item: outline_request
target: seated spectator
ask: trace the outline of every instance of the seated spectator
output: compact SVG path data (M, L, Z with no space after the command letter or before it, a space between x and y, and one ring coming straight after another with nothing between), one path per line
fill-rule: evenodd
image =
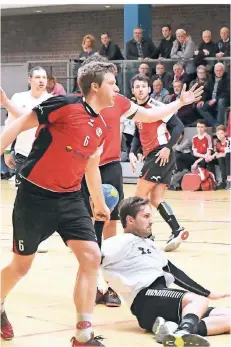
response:
M171 26L169 25L164 25L162 28L162 32L163 38L160 43L157 49L157 58L160 58L158 57L169 59L170 57L171 52L173 44L174 40L175 42L175 38L176 37L172 36L171 30Z
M216 57L229 57L230 55L230 43L229 30L227 27L223 27L222 29L221 27L220 34L221 40L220 40L216 43L217 47L217 50Z
M167 72L165 72L165 68L163 63L162 62L158 62L156 66L156 73L152 78L152 83L156 80L161 80L163 84L163 87L169 91L173 90L172 89L172 75Z
M163 88L163 84L161 80L155 80L153 83L153 93L151 95L152 98L163 103L168 103L170 102L170 98L169 93L167 90L168 89Z
M131 60L144 60L155 59L156 57L157 50L151 39L145 39L143 36L143 29L139 27L138 27L134 29L133 34L133 39L128 41L126 44L126 59Z
M211 40L211 33L209 30L205 30L202 34L202 44L201 42L198 48L194 53L194 57L195 65L197 66L201 65L205 65L207 64L205 60L205 58L210 57L215 57L217 49L217 47L215 43Z
M173 65L173 78L172 82L181 81L183 85L184 84L186 83L188 89L188 87L190 82L190 78L188 74L185 71L182 65L178 63Z
M139 74L143 74L149 77L150 73L150 69L148 64L144 63L140 64L140 65L138 70Z
M124 58L118 45L112 42L108 33L106 32L102 34L101 35L101 41L102 45L99 51L99 54L103 56L107 57L108 60L123 60Z
M212 155L213 147L213 140L212 138L206 131L207 128L204 120L198 120L197 123L197 135L194 136L192 140L192 148L194 159L194 163L191 170L195 170L197 167L201 167L207 169L214 174L215 174L215 167L213 161Z
M186 31L182 29L178 29L176 32L176 39L173 43L173 46L170 55L171 59L180 59L183 64L184 64L186 72L189 74L191 74L195 72L195 65L193 61L187 61L188 59L193 58L194 52L196 50L196 46L191 37L191 36L187 35Z
M79 55L79 60L84 60L93 54L97 53L96 52L96 50L94 48L95 43L95 39L93 35L88 34L83 37L82 46L82 50Z
M229 102L229 81L227 75L225 71L225 66L221 63L217 63L214 67L214 73L207 83L205 87L204 95L205 101L204 105L200 108L198 110L202 118L206 121L208 126L215 126L220 124L224 124L225 118L226 107L228 106Z
M208 79L206 71L206 68L202 65L201 65L197 67L197 78L190 83L189 88L190 89L196 82L198 85L198 87L203 86L205 87ZM201 100L199 102L195 103L194 104L196 110L201 108L204 104L205 97L205 93L203 93L202 96Z
M221 173L222 180L220 184L217 189L226 189L230 190L231 188L231 184L230 163L230 142L228 138L227 139L226 127L223 125L219 125L216 129L216 135L218 139L216 143L215 152L211 157L211 159L217 160Z
M184 131L181 136L179 138L176 145L174 147L176 159L176 162L177 172L183 172L181 171L186 170L190 171L191 167L193 164L195 160L193 156L192 155L192 143L189 139L185 138L184 137Z
M53 95L65 95L66 93L65 89L64 88L61 84L57 82L56 78L53 76L48 76L47 81L47 91Z
M196 120L195 115L194 108L192 104L188 105L183 106L181 109L180 108L176 114L185 126L191 124ZM183 86L183 84L180 80L178 81L174 81L173 84L174 94L171 94L169 97L169 102L175 101L176 100L180 97Z

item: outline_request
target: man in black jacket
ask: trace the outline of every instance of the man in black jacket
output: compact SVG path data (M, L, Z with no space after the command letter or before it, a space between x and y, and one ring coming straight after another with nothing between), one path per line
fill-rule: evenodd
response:
M156 80L161 80L163 84L163 87L169 91L169 93L172 89L172 75L167 72L165 72L165 67L163 63L162 62L158 62L156 66L156 74L152 76L151 83L152 83Z
M225 120L225 114L226 108L229 103L230 94L229 90L230 90L229 80L226 72L225 71L225 66L221 63L217 63L214 67L214 73L210 80L206 84L204 92L205 103L203 105L198 111L203 118L207 123L208 126L214 126L224 124Z
M223 27L222 29L221 27L220 33L221 41L220 39L217 43L217 52L216 57L229 57L230 55L230 44L229 29L225 27Z
M112 42L108 33L106 32L101 34L101 39L102 45L100 49L99 54L106 57L109 60L123 60L124 58L118 45Z
M171 26L169 25L164 25L162 28L162 32L163 38L160 43L157 49L157 57L161 57L163 58L170 59L170 55L173 44L174 40L175 42L175 37L171 35Z
M145 39L143 36L143 29L139 27L138 27L134 29L133 34L133 39L128 41L126 44L126 58L129 60L142 60L155 59L157 56L157 50L155 46L151 40L149 39Z
M217 51L217 47L215 43L211 40L211 33L209 30L205 30L202 34L202 40L203 40L200 44L198 48L199 49L194 52L194 59L196 66L202 65L206 65L205 58L210 57L215 57Z

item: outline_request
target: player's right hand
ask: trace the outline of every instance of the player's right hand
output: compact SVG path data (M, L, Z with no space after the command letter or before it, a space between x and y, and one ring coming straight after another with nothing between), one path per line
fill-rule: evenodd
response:
M99 207L93 206L93 216L96 221L105 221L110 220L110 210L105 203L103 206Z
M11 169L15 169L16 165L14 158L12 155L13 154L4 154L4 159L5 163L7 166L8 167Z
M133 173L137 172L136 171L136 165L138 161L137 158L134 153L130 153L129 156L130 163L132 168Z

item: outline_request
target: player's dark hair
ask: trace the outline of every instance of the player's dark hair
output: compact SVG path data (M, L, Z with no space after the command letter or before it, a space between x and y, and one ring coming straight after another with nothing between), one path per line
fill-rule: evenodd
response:
M170 32L172 30L170 25L168 24L166 25L162 25L162 29L163 27L167 27L169 30Z
M126 216L132 216L130 217L136 218L136 216L141 209L143 207L150 204L150 203L149 199L145 199L138 197L129 197L129 198L122 200L119 206L119 214L122 226L124 227L122 228L126 228L127 224L126 218L128 217Z
M32 77L35 71L42 70L46 72L46 74L47 74L46 70L42 67L40 66L36 66L32 68L29 72L28 76L31 77Z
M82 64L82 66L86 66L84 65L94 62L98 62L109 63L109 60L105 57L98 54L94 54L92 55L86 59L84 61Z
M148 86L150 86L150 81L149 77L143 74L138 74L136 75L131 79L130 84L132 90L134 88L134 84L136 80L137 81L147 82Z
M109 39L110 37L110 36L108 32L103 32L102 31L101 36L103 35L107 35Z
M201 119L199 120L197 120L196 124L205 124L203 125L207 126L207 124L205 120Z
M117 70L116 66L113 63L109 62L97 62L93 61L79 68L77 78L78 84L83 95L83 96L87 96L89 93L91 89L91 84L94 83L98 84L100 88L101 87L104 77L105 74L108 73L116 74Z

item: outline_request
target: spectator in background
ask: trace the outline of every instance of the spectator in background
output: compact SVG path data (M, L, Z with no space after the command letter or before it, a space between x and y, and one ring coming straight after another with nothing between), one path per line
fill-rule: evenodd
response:
M206 122L203 120L198 120L197 123L197 135L194 136L192 140L192 149L195 162L194 163L191 170L195 170L198 166L207 169L213 173L215 174L214 165L212 162L213 158L211 158L211 156L213 149L213 140L212 138L207 132Z
M150 73L150 69L148 64L144 63L140 64L140 65L138 70L139 74L143 74L149 77Z
M196 119L193 105L191 103L190 105L186 105L181 108L176 114L185 126L193 123ZM182 81L178 80L179 81L174 81L173 84L174 94L171 94L169 97L169 102L175 101L176 100L180 97L183 86L183 85Z
M221 27L220 34L221 40L218 41L216 45L217 45L217 52L216 57L229 57L230 55L230 41L229 30L227 27L223 27L222 29Z
M94 48L95 42L95 37L90 34L88 34L84 36L82 42L82 50L79 55L79 60L84 60L93 54L97 52L96 51Z
M204 93L205 102L203 106L197 110L203 118L207 123L208 126L215 126L220 124L224 124L225 118L226 107L228 106L229 100L229 89L230 89L228 77L225 71L225 66L221 63L217 63L214 67L214 73L207 83Z
M175 42L175 38L171 33L171 26L169 25L164 25L162 28L162 32L163 38L160 43L157 49L157 58L160 58L158 57L169 59L170 57L171 52L173 44L174 40Z
M211 33L209 30L205 30L202 34L202 44L201 42L198 48L194 53L194 59L196 66L202 65L206 65L206 63L205 58L210 57L215 57L217 49L217 47L215 43L211 40Z
M165 72L165 68L163 63L162 62L158 62L156 66L156 73L152 78L152 83L156 80L161 80L163 84L163 87L169 91L173 90L172 89L172 75L167 72Z
M153 93L151 95L152 98L163 103L168 103L170 102L170 98L169 93L167 90L168 89L163 88L163 84L161 80L155 80L153 83Z
M128 41L126 44L126 58L129 60L144 60L155 59L157 55L157 49L151 40L152 39L145 39L143 36L143 29L139 27L138 27L133 30L133 39Z
M215 152L212 156L212 159L216 160L217 158L218 163L221 173L222 180L220 184L217 189L225 189L229 190L231 189L231 185L230 164L230 141L227 137L226 128L224 125L219 125L216 129L216 135L218 139L216 143Z
M193 61L187 61L188 59L193 58L194 52L196 50L196 46L191 37L191 36L187 35L186 31L182 29L178 29L176 32L176 39L173 43L173 46L170 55L171 59L180 59L184 65L185 69L188 74L191 74L195 72L195 66Z
M66 93L65 89L64 88L61 84L57 82L56 78L53 76L48 76L47 83L47 89L48 93L52 94L53 95L65 95Z
M198 88L200 86L204 86L205 89L206 85L208 79L205 66L201 65L197 67L197 78L189 84L189 89L196 83L198 84ZM200 109L204 104L205 97L205 93L203 93L202 96L201 100L198 102L193 104L196 110Z
M118 45L112 42L108 33L106 32L101 34L101 41L102 45L99 51L99 54L106 57L109 60L123 60L124 58Z
M174 64L173 69L173 82L180 81L184 84L185 82L187 86L188 87L190 82L190 78L188 74L189 73L186 73L182 65L183 64L176 63L178 64Z
M186 170L190 171L191 167L193 164L195 160L191 153L192 151L192 143L189 139L185 138L184 137L184 131L181 136L179 138L175 146L174 147L176 159L176 163L177 171L180 172L181 172L186 169Z

